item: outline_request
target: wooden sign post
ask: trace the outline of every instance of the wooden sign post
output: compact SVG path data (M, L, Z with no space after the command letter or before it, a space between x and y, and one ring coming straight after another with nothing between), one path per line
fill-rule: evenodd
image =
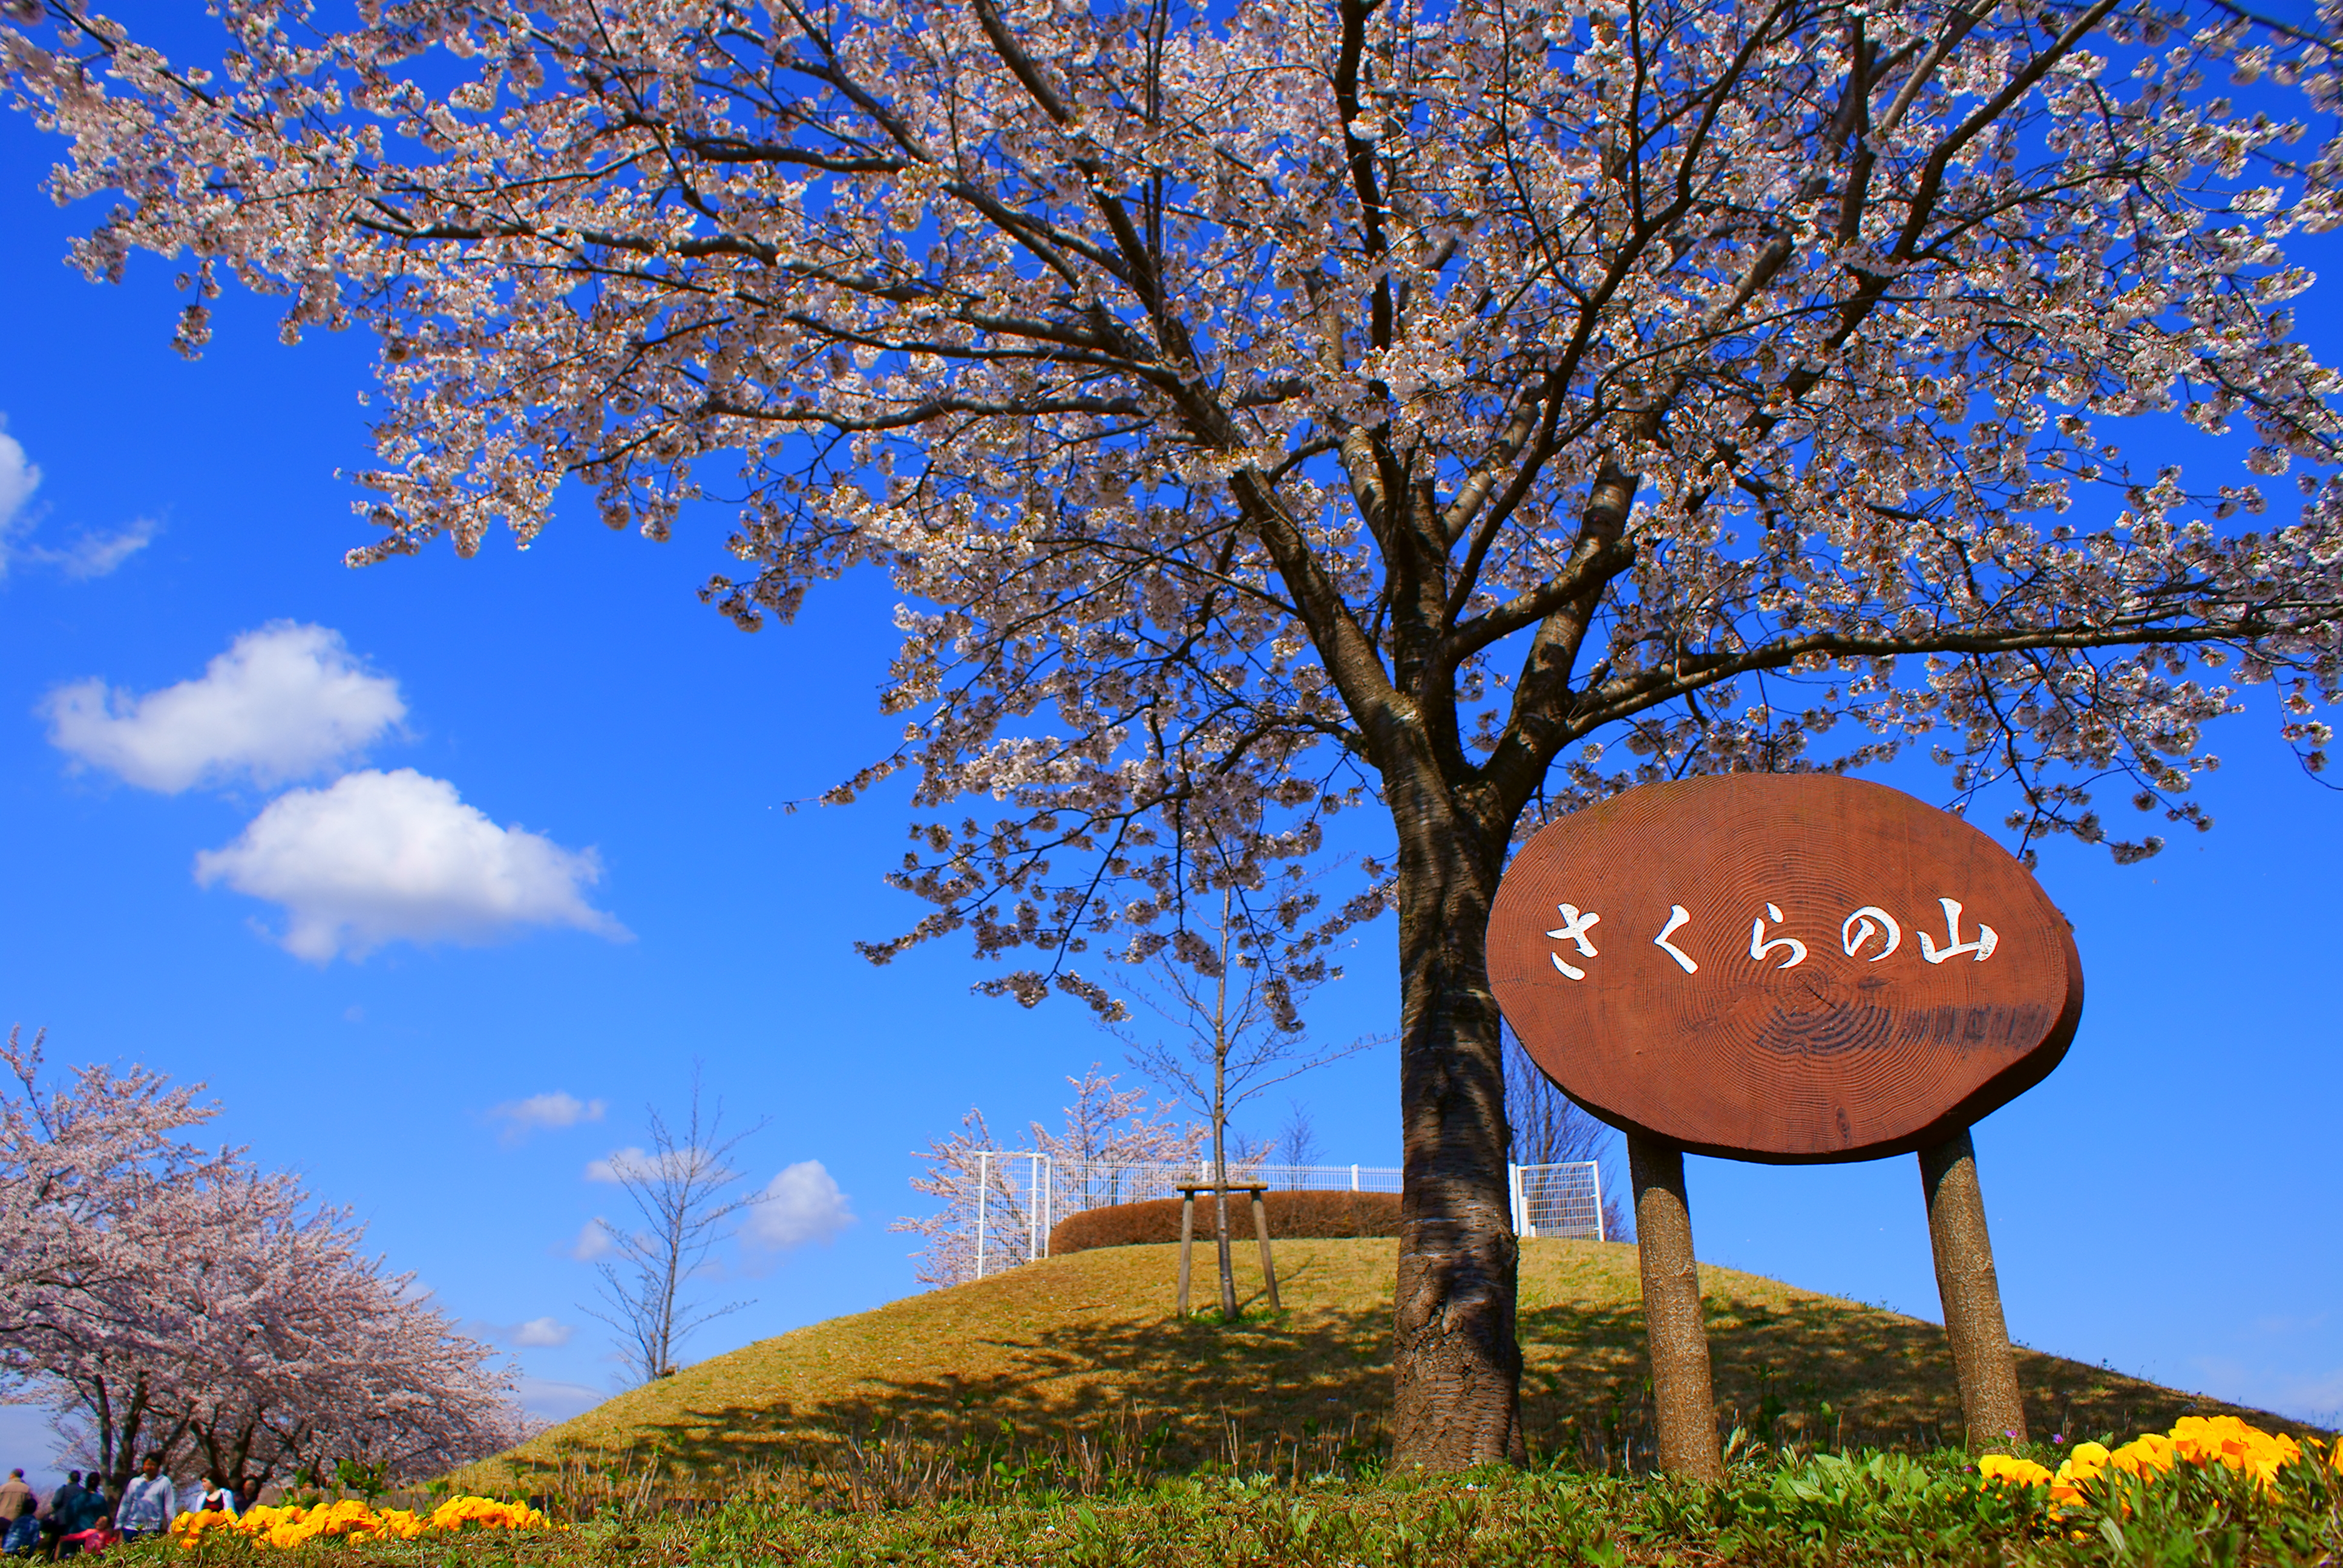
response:
M2066 923L2023 866L1976 828L1887 787L1826 775L1740 774L1644 786L1549 825L1523 846L1500 885L1489 926L1490 978L1504 1015L1539 1067L1574 1101L1628 1135L1663 1466L1704 1478L1721 1475L1683 1171L1684 1151L1770 1162L1832 1162L1918 1153L1938 1280L1972 1443L2024 1441L2025 1432L1968 1127L2052 1071L2072 1040L2083 1000L2082 969Z

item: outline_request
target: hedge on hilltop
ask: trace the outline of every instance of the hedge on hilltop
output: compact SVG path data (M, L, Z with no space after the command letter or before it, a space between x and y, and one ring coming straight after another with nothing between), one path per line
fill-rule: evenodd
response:
M1269 1229L1273 1239L1395 1238L1399 1235L1400 1199L1398 1194L1337 1191L1269 1191L1265 1196ZM1178 1241L1180 1234L1182 1199L1172 1198L1109 1206L1077 1212L1058 1222L1051 1231L1049 1251L1054 1256L1106 1247ZM1252 1239L1253 1228L1246 1194L1230 1194L1231 1238L1242 1241ZM1198 1239L1208 1240L1213 1235L1212 1199L1200 1194L1195 1223Z

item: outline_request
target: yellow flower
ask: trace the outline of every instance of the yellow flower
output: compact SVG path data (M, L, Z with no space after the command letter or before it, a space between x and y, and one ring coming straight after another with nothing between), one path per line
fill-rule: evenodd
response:
M286 1551L315 1540L344 1538L359 1544L385 1538L412 1540L432 1532L456 1532L469 1526L512 1530L547 1528L546 1515L522 1503L509 1503L475 1495L445 1499L427 1517L402 1509L372 1510L362 1499L345 1499L304 1509L296 1505L254 1507L237 1520L219 1512L181 1515L172 1523L174 1534L183 1547L194 1547L206 1530L236 1530Z
M2144 1433L2135 1440L2117 1448L2108 1457L2108 1466L2130 1475L2142 1477L2168 1471L2175 1462L2176 1445L2170 1438L2158 1433Z
M1978 1469L1986 1481L2028 1486L2045 1485L2053 1480L2052 1473L2044 1466L2030 1461L2006 1454L1988 1453L1978 1460Z
M2300 1447L2292 1438L2263 1432L2234 1416L2187 1417L2177 1420L2170 1432L2177 1458L2206 1468L2217 1463L2253 1474L2265 1489L2274 1485L2278 1471L2301 1458Z
M170 1529L173 1537L185 1548L193 1548L207 1531L233 1530L238 1522L222 1511L198 1511L179 1513L173 1521Z
M2087 1441L2076 1445L2053 1479L2050 1487L2052 1501L2063 1504L2080 1504L2084 1500L2081 1489L2086 1483L2097 1480L2106 1468L2111 1456L2108 1449L2095 1442Z

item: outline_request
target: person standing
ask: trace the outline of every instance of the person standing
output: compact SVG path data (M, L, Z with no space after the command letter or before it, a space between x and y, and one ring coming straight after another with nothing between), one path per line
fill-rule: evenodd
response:
M85 1472L80 1496L76 1499L68 1533L79 1533L90 1530L102 1516L110 1520L113 1511L113 1501L106 1493L104 1476L96 1471Z
M140 1474L130 1482L114 1515L124 1538L133 1540L167 1531L177 1510L175 1489L171 1479L162 1472L162 1455L151 1452L143 1463Z
M54 1491L43 1507L44 1538L46 1556L55 1557L64 1534L79 1531L83 1527L80 1510L87 1495L81 1484L83 1472L69 1471L67 1481Z
M0 1553L14 1553L28 1549L38 1542L37 1499L25 1480L23 1469L13 1470L5 1483L0 1483Z

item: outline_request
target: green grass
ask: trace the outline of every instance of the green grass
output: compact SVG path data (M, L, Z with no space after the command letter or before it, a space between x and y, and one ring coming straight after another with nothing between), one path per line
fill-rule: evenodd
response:
M568 1529L370 1544L317 1543L288 1555L234 1539L168 1559L182 1568L1701 1568L1725 1563L1809 1568L2163 1568L2343 1563L2343 1506L2335 1473L2307 1461L2268 1496L2242 1476L2187 1470L2061 1517L2040 1492L1983 1485L1967 1453L1947 1447L1958 1410L1942 1332L1928 1323L1725 1270L1704 1271L1722 1422L1734 1432L1727 1484L1710 1491L1652 1473L1634 1251L1628 1246L1534 1241L1523 1248L1521 1321L1533 1466L1436 1478L1387 1472L1393 1242L1329 1241L1279 1245L1284 1311L1268 1313L1247 1269L1242 1323L1172 1313L1173 1248L1105 1248L769 1339L614 1400L454 1483L539 1493ZM2119 1439L2190 1413L2236 1413L2270 1431L2301 1426L2053 1357L2020 1353L2039 1461L2057 1463L2052 1433ZM118 1568L163 1568L168 1550L142 1544Z
M610 1401L455 1481L467 1487L651 1497L729 1495L752 1477L784 1473L858 1501L980 1495L973 1474L1050 1474L1074 1491L1097 1491L1100 1476L1174 1477L1212 1462L1236 1473L1352 1473L1385 1445L1395 1243L1388 1241L1292 1241L1277 1246L1283 1312L1267 1313L1254 1266L1240 1266L1242 1323L1172 1314L1175 1247L1114 1247L1059 1258L763 1341ZM1957 1399L1942 1330L1921 1321L1725 1269L1704 1270L1720 1421L1764 1441L1926 1453L1960 1441ZM1524 1421L1534 1452L1593 1472L1648 1466L1649 1417L1634 1248L1626 1244L1526 1241L1521 1265ZM2286 1421L2056 1357L2021 1351L2019 1372L2036 1435L2130 1435L2189 1413L2234 1413L2273 1432L2307 1430Z
M244 1541L208 1540L191 1554L141 1543L123 1568L598 1568L617 1564L948 1568L1702 1568L1714 1563L1855 1568L1920 1563L1958 1568L2130 1568L2199 1563L2223 1568L2331 1563L2343 1557L2343 1516L2335 1473L2310 1461L2284 1474L2275 1496L2228 1473L2182 1470L2150 1488L2104 1496L2096 1507L2054 1518L2041 1491L1984 1487L1960 1455L1744 1453L1713 1491L1658 1478L1493 1470L1459 1477L1321 1480L1211 1473L1073 1498L1056 1486L1024 1486L990 1501L857 1509L802 1505L757 1491L690 1518L613 1504L567 1530L449 1537L378 1545L321 1543L282 1554Z

